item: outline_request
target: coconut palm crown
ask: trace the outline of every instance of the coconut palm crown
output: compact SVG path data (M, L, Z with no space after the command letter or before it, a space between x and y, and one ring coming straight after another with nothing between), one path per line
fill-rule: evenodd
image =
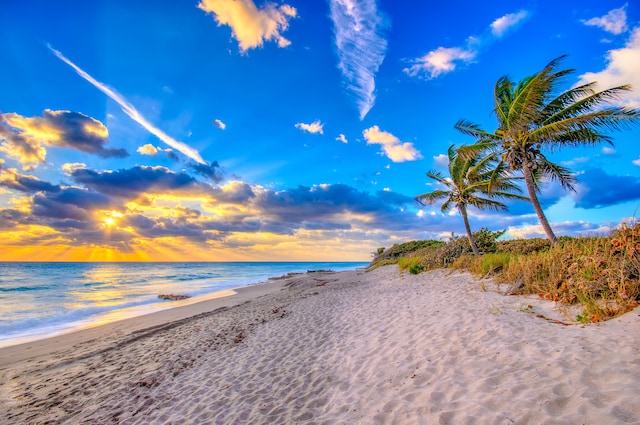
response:
M551 228L537 197L539 179L556 180L566 189L574 190L575 178L570 170L551 161L544 152L553 152L566 147L590 146L602 143L614 144L608 132L620 130L628 127L640 118L640 111L624 106L617 106L611 102L621 99L621 95L631 89L628 84L596 92L596 82L582 84L556 95L558 86L567 75L574 73L573 69L557 70L565 55L552 61L536 74L525 78L516 84L506 75L497 81L494 91L494 112L498 121L498 128L491 134L469 120L459 120L454 127L463 133L475 137L478 143L460 150L462 156L475 155L480 151L488 151L498 155L514 171L522 172L530 199L548 239L555 243L557 239Z
M441 206L441 210L444 214L455 207L462 216L469 241L474 254L478 255L479 251L473 238L468 219L467 206L473 206L480 209L501 210L506 210L507 206L495 199L513 199L528 200L530 199L518 194L522 189L514 182L520 177L514 177L505 162L496 160L496 156L492 154L482 157L478 155L461 157L453 144L448 149L448 165L449 177L434 169L425 174L445 187L416 196L415 200L424 205L433 204L440 200L444 200Z

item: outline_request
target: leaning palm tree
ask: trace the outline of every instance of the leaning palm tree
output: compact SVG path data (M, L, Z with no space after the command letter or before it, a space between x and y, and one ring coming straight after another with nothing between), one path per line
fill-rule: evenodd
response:
M480 151L487 150L498 155L514 170L522 173L532 205L549 240L554 244L557 239L544 213L537 195L540 179L556 180L566 189L574 190L575 177L570 170L550 161L543 151L553 152L566 147L589 146L605 142L613 144L610 136L604 132L623 129L640 117L640 111L623 106L616 106L610 102L620 99L620 95L632 88L628 84L600 91L595 90L596 82L582 84L556 95L558 83L574 69L557 70L565 55L551 62L536 74L525 78L516 84L506 75L497 81L494 91L495 113L498 120L498 128L491 134L468 120L459 120L455 126L461 132L476 138L477 143L461 151L461 156L475 155Z
M424 205L432 204L444 199L440 209L444 214L455 207L462 216L466 232L473 252L478 255L479 251L473 238L468 219L467 207L472 206L482 209L507 210L506 205L492 198L529 200L528 198L517 194L522 191L515 181L519 177L512 177L506 162L497 160L495 155L488 155L483 157L477 156L461 157L453 144L448 148L448 166L449 176L447 177L439 171L431 170L426 175L441 184L446 189L439 189L416 196L415 200Z

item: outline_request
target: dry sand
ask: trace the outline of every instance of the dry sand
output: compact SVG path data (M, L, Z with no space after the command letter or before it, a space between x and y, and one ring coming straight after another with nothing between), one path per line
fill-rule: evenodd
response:
M554 320L567 321L553 303L530 297L506 296L491 282L477 280L468 274L439 270L417 275L403 274L393 265L368 272L315 273L247 288L234 296L146 316L49 340L0 350L0 424L62 423L67 424L367 424L640 424L640 309L613 320L595 325L562 325Z

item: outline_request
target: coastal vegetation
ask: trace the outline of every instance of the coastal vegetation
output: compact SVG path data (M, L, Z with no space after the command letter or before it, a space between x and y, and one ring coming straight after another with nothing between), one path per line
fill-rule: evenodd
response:
M438 184L435 190L415 197L422 205L430 205L442 200L441 209L444 214L455 207L463 218L467 238L453 236L448 243L439 245L432 241L415 241L378 252L371 266L396 262L401 269L414 273L441 267L465 269L484 277L493 276L497 282L512 284L507 293L537 294L543 298L569 305L580 303L584 311L576 317L581 322L595 322L620 315L635 307L640 299L640 223L623 224L608 236L572 237L556 236L544 212L538 196L542 183L556 180L564 189L575 190L576 177L572 171L551 160L547 154L569 147L591 146L603 143L613 144L610 132L620 130L638 122L640 110L616 104L622 94L632 89L628 84L597 91L597 82L581 84L560 93L558 86L574 69L558 69L566 55L553 60L537 73L516 82L504 75L494 86L494 113L499 124L493 132L487 132L469 120L460 120L454 125L457 130L476 139L475 143L457 148L452 144L448 150L448 176L433 170L426 175ZM548 239L498 241L505 231L480 230L472 233L469 223L467 207L472 206L481 209L506 210L507 205L495 199L506 200L520 199L530 201ZM521 196L518 180L523 180L529 197Z
M374 258L371 268L384 264L397 264L401 269L414 274L438 268L463 269L483 278L492 277L496 283L509 285L508 294L537 295L541 298L557 302L563 305L581 305L582 311L575 319L582 322L597 322L621 315L637 306L640 299L640 223L624 224L607 236L559 237L555 245L546 239L540 238L513 240L496 240L505 232L482 229L472 235L484 254L479 256L473 254L468 238L453 236L447 244L436 241L414 241L389 248ZM402 256L394 256L390 253L402 251ZM411 246L421 248L410 251Z

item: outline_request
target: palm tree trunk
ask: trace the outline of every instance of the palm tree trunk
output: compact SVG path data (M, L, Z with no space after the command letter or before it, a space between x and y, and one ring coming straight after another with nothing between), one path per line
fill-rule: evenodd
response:
M552 229L543 211L537 196L535 184L531 170L525 164L522 168L523 173L526 185L528 191L529 197L540 222L544 230L547 237L551 242L553 244L557 243L557 238Z
M479 256L479 251L477 247L473 238L468 219L466 208L464 205L460 205L459 209L462 216L469 241L474 254Z

